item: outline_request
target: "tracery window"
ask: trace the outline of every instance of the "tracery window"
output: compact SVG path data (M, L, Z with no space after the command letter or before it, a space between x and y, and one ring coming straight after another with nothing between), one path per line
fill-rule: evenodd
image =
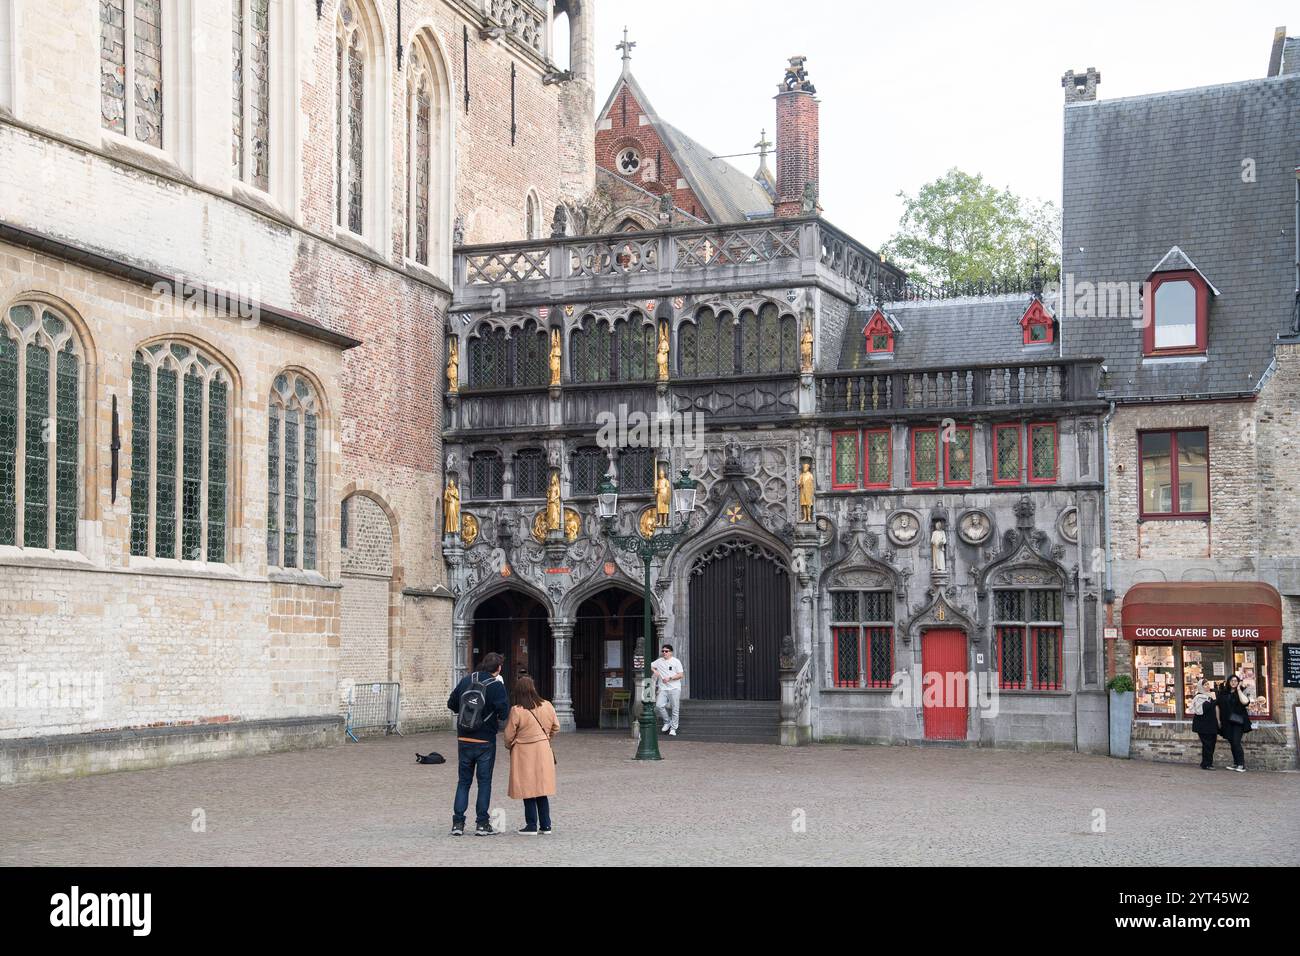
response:
M654 325L644 321L640 313L634 312L628 318L615 321L612 330L609 324L588 315L572 334L570 354L572 380L579 383L617 381L650 381L657 377L657 333Z
M367 43L362 24L351 0L344 0L339 7L336 35L336 224L360 235L364 230L364 183L363 176L365 111L368 106L365 85Z
M134 556L215 562L227 561L231 383L229 374L206 350L179 342L157 342L136 350L132 365L131 410L130 553Z
M269 566L315 570L318 566L318 514L320 450L320 409L315 389L302 375L289 371L277 376L272 387L268 405L268 449L267 562Z
M698 312L694 323L684 323L679 330L679 370L684 376L723 377L735 374L772 374L797 372L799 366L797 322L793 316L783 315L775 304L766 303L756 312L744 310L738 319L731 314L706 307Z
M408 256L423 265L429 266L432 144L433 130L433 100L434 82L432 70L421 44L417 43L413 47L408 75L407 136L407 155L408 181L407 194Z
M84 353L69 321L53 309L39 302L19 302L0 315L0 545L76 551L81 468L79 414L82 400Z
M163 0L100 0L101 90L101 122L103 127L159 149L163 148Z
M232 0L232 163L234 177L264 191L269 190L270 132L270 0Z
M743 312L741 320L741 357L740 370L742 374L759 374L797 371L798 366L796 322L792 316L781 317L776 306L770 303L762 306L757 313Z
M469 339L469 387L483 389L513 387L545 387L549 382L549 364L550 346L547 330L534 320L528 320L523 327L510 333L500 328L485 328Z

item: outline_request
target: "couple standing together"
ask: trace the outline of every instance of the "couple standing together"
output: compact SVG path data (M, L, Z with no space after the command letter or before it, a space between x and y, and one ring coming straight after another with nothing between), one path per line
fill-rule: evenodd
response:
M552 832L549 799L556 791L556 758L550 742L559 730L558 718L551 703L542 699L531 677L522 674L515 682L512 707L502 677L503 657L498 653L486 653L477 669L456 684L447 705L457 715L458 763L458 782L454 803L451 836L461 836L464 832L471 784L477 779L475 836L488 836L497 834L490 821L491 785L496 756L496 734L504 721L505 745L510 754L509 797L524 801L525 826L518 831L525 835L548 835Z

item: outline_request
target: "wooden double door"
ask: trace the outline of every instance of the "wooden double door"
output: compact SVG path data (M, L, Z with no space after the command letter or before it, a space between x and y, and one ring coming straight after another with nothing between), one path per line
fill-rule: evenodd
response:
M757 544L733 539L714 548L694 560L689 577L690 658L688 664L689 691L693 699L730 700L779 700L779 656L783 638L791 632L791 584L788 570L781 559Z
M554 680L553 674L554 646L548 617L542 605L528 595L513 591L506 591L483 602L475 611L472 641L467 669L475 667L488 652L500 653L505 660L502 673L508 692L513 693L515 681L522 674L531 675L542 697L552 699Z
M639 676L631 672L633 648L643 629L643 598L620 588L609 588L582 602L576 617L572 653L571 683L575 724L580 728L595 728L601 725L600 714L602 703L612 691L630 692ZM657 653L657 645L652 645L651 654Z

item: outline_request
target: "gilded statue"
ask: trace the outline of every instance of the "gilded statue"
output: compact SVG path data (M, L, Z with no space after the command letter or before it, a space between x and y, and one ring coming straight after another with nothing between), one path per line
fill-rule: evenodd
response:
M660 322L659 329L657 351L658 381L667 381L669 377L670 334L667 322Z
M655 508L647 507L641 513L638 520L638 529L641 536L648 539L654 535L657 525L657 517Z
M448 358L446 371L448 383L448 392L453 393L458 393L458 375L459 363L458 340L453 336L449 341Z
M581 516L574 509L564 509L564 531L566 540L570 542L575 541L581 532L582 528L582 523Z
M454 478L448 477L444 493L444 534L459 535L461 531L460 494Z
M559 472L552 472L547 496L546 519L546 527L548 531L558 531L563 529L563 511L561 501Z
M552 330L549 361L550 377L550 385L553 387L561 385L562 351L562 338L560 330L557 328Z
M800 342L801 372L813 372L813 333L811 320L806 319L803 326Z
M473 515L467 513L462 516L461 536L463 544L467 548L472 546L478 539L480 528L477 518Z
M815 479L809 462L803 462L802 470L798 478L798 486L801 521L806 522L813 522L813 513L815 486Z
M668 527L670 523L672 496L672 487L667 475L666 469L661 467L659 472L659 476L656 482L656 522L658 527Z

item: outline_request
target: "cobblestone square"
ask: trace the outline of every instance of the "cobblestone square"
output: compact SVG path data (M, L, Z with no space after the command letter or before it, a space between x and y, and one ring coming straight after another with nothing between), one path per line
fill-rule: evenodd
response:
M633 762L631 741L623 735L567 734L558 739L559 792L552 802L556 832L550 839L519 837L523 804L507 799L508 754L499 748L493 805L504 812L505 834L491 839L448 837L455 778L455 740L445 733L374 739L324 749L267 755L13 787L0 793L0 863L8 865L332 865L689 864L1188 865L1194 847L1232 838L1238 860L1258 865L1300 865L1300 773L1205 773L1194 767L1055 752L826 745L795 748L664 740L662 763ZM413 754L433 749L450 758L445 765L416 765ZM206 830L195 833L193 822L200 814Z

